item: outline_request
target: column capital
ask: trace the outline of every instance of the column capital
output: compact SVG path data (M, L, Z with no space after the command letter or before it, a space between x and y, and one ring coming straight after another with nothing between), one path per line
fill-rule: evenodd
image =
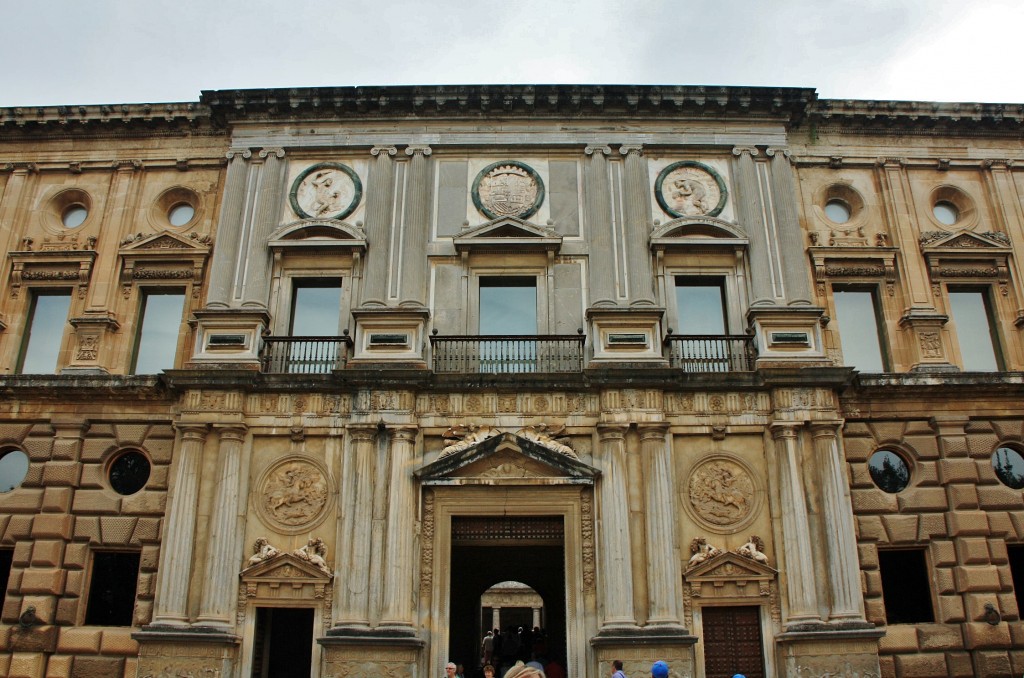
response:
M432 155L432 150L429 145L411 144L405 148L405 154L409 156L413 156L419 153L425 157Z
M807 423L807 429L811 432L813 437L816 438L836 435L845 422L841 420L818 420Z
M629 426L622 424L598 424L597 428L600 440L603 441L623 439Z
M279 147L268 147L260 150L258 154L259 158L266 159L272 155L278 159L281 159L285 157L286 153L284 149Z
M750 157L754 157L758 156L760 152L756 147L750 146L734 146L731 153L735 156L740 157L744 155L749 155Z
M218 433L221 439L235 440L240 441L244 440L248 428L245 424L234 423L230 424L214 424L213 427Z
M227 151L225 155L226 159L231 160L237 157L244 159L248 159L252 157L252 153L250 149L244 148L235 148Z
M386 156L395 156L397 153L397 148L394 146L373 146L370 151L371 155L375 157L380 157L382 154Z
M1014 160L1010 159L986 159L982 161L982 167L991 170L1004 170L1002 171L1010 170L1015 164Z
M774 157L777 153L786 158L790 158L791 152L789 148L785 147L768 147L765 151L766 156L770 157Z
M637 428L642 440L655 439L662 439L670 426L668 422L643 422L637 424Z
M28 162L8 162L0 166L3 171L11 172L17 175L24 175L38 172L38 167L36 163Z
M378 431L378 428L376 424L363 423L350 424L346 429L351 437L355 440L370 440L374 438Z
M607 156L611 154L612 151L609 145L601 145L589 146L589 145L584 148L585 155L590 156L596 154Z
M773 422L768 426L774 439L778 440L785 438L795 438L799 429L803 426L803 422Z
M391 429L390 429L395 440L398 440L406 442L414 442L418 433L418 428L413 426L401 426Z
M204 439L209 430L210 426L206 423L192 423L174 422L173 427L186 439Z
M902 169L906 164L906 158L898 157L878 157L875 162L876 166L888 169Z
M643 155L643 146L640 144L622 144L617 151L623 156L627 156L631 153L639 157Z

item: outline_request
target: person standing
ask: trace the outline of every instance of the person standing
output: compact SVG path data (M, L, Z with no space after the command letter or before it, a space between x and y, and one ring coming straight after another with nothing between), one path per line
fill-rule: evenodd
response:
M494 637L492 631L488 630L481 643L482 664L485 665L491 664L493 658L494 648Z
M445 665L445 678L455 678L457 668L455 663L450 662Z
M612 669L611 678L627 678L623 671L623 662L620 660L613 660L612 665Z
M652 665L651 672L652 678L669 678L669 667L666 662L659 660Z

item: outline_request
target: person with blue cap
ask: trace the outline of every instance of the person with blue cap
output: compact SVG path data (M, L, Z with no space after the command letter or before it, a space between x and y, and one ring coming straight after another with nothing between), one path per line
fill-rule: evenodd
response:
M651 672L652 678L669 678L669 668L666 662L659 660L652 665Z

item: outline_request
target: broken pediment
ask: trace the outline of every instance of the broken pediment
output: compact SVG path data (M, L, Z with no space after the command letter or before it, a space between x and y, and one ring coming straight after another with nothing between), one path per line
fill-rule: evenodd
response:
M455 246L458 251L469 251L477 249L495 249L523 251L559 251L563 237L552 229L532 223L516 217L507 216L495 219L475 227L461 231L453 240Z
M656 224L651 234L650 247L655 250L661 250L684 246L691 248L698 246L739 249L748 247L749 241L741 229L734 223L714 217L703 216L699 217L682 217L671 220L663 224Z
M331 249L344 248L365 250L367 246L365 232L358 226L354 226L343 221L330 219L303 219L280 227L268 238L268 247L278 250L298 248L315 249Z
M545 444L516 434L489 429L494 435L480 434L481 440L474 440L468 445L457 443L445 449L455 451L444 453L436 460L418 469L415 474L424 485L512 485L531 484L554 485L592 485L600 472L596 469L578 460L575 456L559 450L549 443Z

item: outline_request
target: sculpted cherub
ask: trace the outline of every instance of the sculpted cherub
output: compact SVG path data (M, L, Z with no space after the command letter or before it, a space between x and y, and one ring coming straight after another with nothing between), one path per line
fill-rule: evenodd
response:
M488 425L471 424L467 425L456 425L449 428L442 436L447 441L441 455L446 456L468 448L482 441L500 434L500 431Z
M722 554L721 550L707 543L705 537L698 537L691 541L690 549L693 554L688 563L688 568L693 567L717 556Z
M751 535L747 543L734 550L737 554L753 560L764 565L768 565L768 559L764 552L764 542L759 536Z
M313 564L326 573L330 573L330 569L327 564L325 559L326 553L326 546L322 538L317 537L308 541L306 545L293 551L293 555L309 562Z
M259 537L254 544L254 555L250 557L247 563L250 566L274 557L280 554L279 550L271 545L265 537Z
M571 447L563 442L569 438L563 435L566 429L564 424L555 428L545 423L539 423L519 430L517 435L535 442L552 450L574 459L578 459L577 455Z

